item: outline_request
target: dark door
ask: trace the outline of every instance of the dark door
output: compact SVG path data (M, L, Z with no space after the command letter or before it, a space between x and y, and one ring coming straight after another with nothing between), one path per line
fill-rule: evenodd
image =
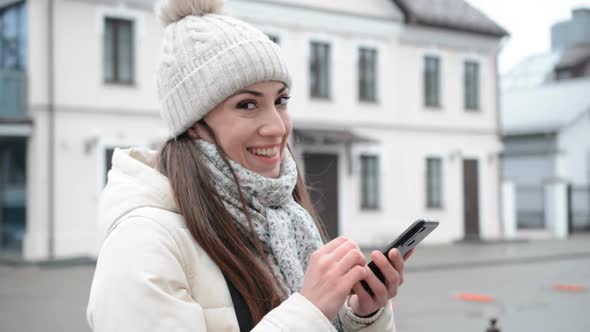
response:
M0 137L0 252L21 255L26 228L26 151L27 139L19 137Z
M339 218L338 213L338 156L334 154L328 154L304 153L305 174L306 182L311 188L310 192L312 201L327 231L329 237L332 239L338 236L338 222Z
M464 203L464 214L465 236L466 239L479 239L479 205L478 186L479 188L478 179L478 161L476 160L467 159L463 161L463 181Z

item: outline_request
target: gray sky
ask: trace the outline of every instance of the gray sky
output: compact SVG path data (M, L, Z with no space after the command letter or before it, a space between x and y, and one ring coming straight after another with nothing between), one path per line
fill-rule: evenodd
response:
M550 28L552 24L569 19L571 15L571 8L584 7L590 8L590 0L465 0L470 4L481 10L489 17L494 20L510 32L511 36L504 46L499 59L500 72L504 73L516 64L530 55L547 52L550 50Z

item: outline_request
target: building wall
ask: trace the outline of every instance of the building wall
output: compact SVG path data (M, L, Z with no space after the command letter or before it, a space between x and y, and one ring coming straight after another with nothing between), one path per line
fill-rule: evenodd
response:
M563 162L560 166L559 173L565 180L577 186L590 186L590 110L580 115L560 132L558 139L559 148L564 154Z
M509 156L504 157L503 162L503 177L516 185L531 186L540 186L552 179L556 176L556 154L541 154L539 155Z
M419 218L437 219L441 222L440 227L427 239L427 243L446 243L450 241L462 239L464 235L463 204L463 159L477 159L479 168L480 233L483 238L494 238L499 236L497 185L497 159L488 152L498 147L495 139L485 135L477 136L468 134L427 131L394 131L363 128L363 133L372 133L381 139L381 143L377 150L381 156L381 190L381 209L377 211L365 211L360 209L360 198L359 155L372 149L367 146L358 146L354 151L354 176L346 179L346 194L349 210L343 216L343 233L366 245L373 244L384 244L391 241L394 235L400 234L409 224ZM426 208L426 161L427 157L440 157L442 161L443 192L441 209Z
M48 86L47 69L48 62L47 53L47 0L41 0L27 2L28 28L28 55L29 61L27 70L28 96L28 111L34 123L28 143L27 160L27 221L25 238L23 246L23 257L31 260L48 258L48 240L49 186L48 182L49 176L49 170L47 166L48 157L50 149L48 137L48 113L46 107L33 105L47 105Z
M326 0L322 1L308 0L267 0L264 2L279 5L311 9L328 10L355 15L363 15L398 20L402 20L403 16L397 7L393 5L391 0L374 0L361 2L357 0ZM231 7L235 3L244 2L254 2L250 0L229 0L228 2Z
M549 134L540 134L522 135L504 136L503 141L504 145L503 156L503 178L513 183L517 186L541 186L553 179L557 176L557 159L560 154L557 137L555 133Z
M157 95L154 75L159 55L162 29L150 11L138 9L119 7L76 1L62 1L56 16L56 87L56 105L74 107L90 105L98 112L103 109L109 111L122 109L144 113L157 113ZM127 18L134 20L135 52L135 75L136 83L130 86L114 84L104 84L103 79L103 47L104 17Z
M442 225L426 242L449 242L463 237L462 158L477 158L479 162L481 234L485 238L499 237L498 153L501 149L496 118L496 70L497 40L471 35L405 27L395 17L400 14L389 0L388 18L370 18L374 13L362 11L365 6L357 5L358 14L311 11L307 8L237 0L230 2L235 13L269 33L278 34L294 78L290 110L296 127L349 128L376 140L380 144L354 145L351 175L346 170L346 154L343 146L332 147L320 146L313 149L332 149L341 155L341 232L364 245L377 245L387 242L418 217L438 218ZM30 259L47 258L47 162L50 149L55 152L55 253L58 258L97 254L95 235L98 197L104 181L105 149L112 146L153 146L164 137L165 131L159 119L154 76L162 33L149 8L109 6L100 1L57 1L56 5L55 78L55 146L48 147L46 54L44 12L45 0L30 5L31 84L30 103L35 124L30 141L29 213L25 256ZM136 84L132 86L105 85L102 81L102 23L105 15L133 18L136 23ZM310 99L308 85L309 41L328 41L332 46L332 98L322 101ZM382 189L382 210L369 212L360 210L358 163L359 154L373 152L380 154ZM359 45L374 47L379 51L378 102L373 104L358 103L356 60ZM424 110L422 93L422 57L427 54L440 54L442 67L442 107L439 111ZM425 209L425 159L429 155L443 158L443 209L433 210ZM481 73L481 112L471 113L463 111L462 65L466 59L479 61ZM377 6L386 6L382 0Z
M96 255L95 236L97 200L104 174L104 148L112 146L151 145L165 136L165 128L159 120L154 72L158 56L162 29L156 21L149 8L126 8L106 5L99 1L55 1L55 31L54 120L55 146L49 146L47 52L47 0L29 2L28 10L29 20L29 111L34 123L29 141L27 231L24 248L24 258L32 260L48 258L49 226L49 205L48 162L50 153L54 153L55 162L54 175L54 253L56 257ZM135 62L136 84L132 86L103 84L103 21L105 16L131 18L135 21Z
M321 18L306 20L311 27L298 25L289 19L298 15L290 9L249 7L240 2L238 14L268 33L278 35L294 76L294 84L290 109L296 128L352 128L362 136L375 139L379 144L356 144L353 149L352 174L348 174L345 148L341 146L301 147L304 152L332 152L340 155L340 231L363 245L385 244L417 218L428 217L439 219L442 226L426 242L446 242L464 238L462 158L477 158L479 162L480 191L481 237L494 238L500 236L498 192L499 163L497 156L502 147L497 132L495 57L497 49L497 41L460 34L405 27L400 22L386 22L357 18L354 26L356 30L335 23L340 15L323 13ZM332 96L328 101L309 98L309 41L321 41L331 44L332 64ZM380 156L381 184L381 208L375 212L360 209L360 156L363 152ZM371 47L378 50L378 103L358 102L357 71L357 52L359 47ZM426 110L423 105L422 78L422 56L431 54L441 56L442 107L438 110ZM426 157L439 156L443 158L444 205L441 210L426 209L425 178ZM463 105L463 63L466 59L480 62L481 110L475 113L465 112ZM317 33L313 27L317 25L330 33ZM280 16L281 22L271 20Z

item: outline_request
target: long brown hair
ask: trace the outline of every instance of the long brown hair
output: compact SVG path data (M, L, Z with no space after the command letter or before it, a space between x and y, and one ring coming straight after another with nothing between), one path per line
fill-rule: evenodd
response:
M243 211L249 226L249 233L245 236L238 228L231 215L225 208L219 195L215 190L214 181L207 166L203 161L201 148L189 134L185 132L176 138L168 140L161 149L158 167L160 172L169 178L180 211L192 236L217 265L228 279L232 282L243 297L250 311L254 323L259 322L264 315L281 303L282 297L286 295L285 290L273 272L261 242L256 235L236 173L228 162L227 156L217 144L220 154L230 169L237 186ZM293 192L294 199L312 215L325 243L327 239L325 230L313 206L304 181L297 166L298 173L296 185Z

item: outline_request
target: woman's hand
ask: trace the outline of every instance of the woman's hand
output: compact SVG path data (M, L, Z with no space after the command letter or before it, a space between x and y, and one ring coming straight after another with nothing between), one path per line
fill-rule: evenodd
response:
M387 304L389 300L397 295L399 287L403 284L404 261L408 259L414 251L414 249L410 250L403 259L398 249L393 249L388 252L389 260L380 251L375 251L370 254L372 259L385 277L385 282L383 283L378 279L368 266L364 266L367 273L365 280L375 295L371 296L362 286L360 282L354 285L353 289L355 294L350 297L348 304L356 315L363 317L369 316L374 313Z
M368 274L365 268L366 262L364 256L356 243L345 237L338 237L317 250L311 256L304 278L304 284L300 292L304 296L320 310L330 320L334 319L344 304L353 286L366 278Z

